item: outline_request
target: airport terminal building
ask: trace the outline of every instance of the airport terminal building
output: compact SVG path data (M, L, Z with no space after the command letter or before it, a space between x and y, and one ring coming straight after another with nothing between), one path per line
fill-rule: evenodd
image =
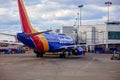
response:
M85 25L79 26L77 30L78 34L78 43L81 44L86 45L87 50L90 51L95 51L98 47L99 49L99 51L105 51L116 50L120 50L120 22L106 22L105 24L93 25ZM65 34L65 30L68 31L69 31L69 35L70 35L70 31L67 27L67 29L63 27L64 32ZM71 34L74 34L74 31L71 31Z

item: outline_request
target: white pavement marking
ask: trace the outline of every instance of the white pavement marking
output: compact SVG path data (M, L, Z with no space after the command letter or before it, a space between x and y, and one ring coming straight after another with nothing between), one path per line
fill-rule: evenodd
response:
M82 70L88 68L88 66L90 66L95 59L96 61L96 57L95 57L90 61L86 64L86 65L81 68Z

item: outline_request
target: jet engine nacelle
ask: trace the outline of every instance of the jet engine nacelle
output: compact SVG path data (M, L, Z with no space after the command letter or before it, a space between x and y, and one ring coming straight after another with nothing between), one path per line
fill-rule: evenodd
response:
M81 55L84 54L84 51L82 47L77 47L77 55Z
M73 50L72 51L73 55L80 55L84 54L83 48L79 46L77 47Z

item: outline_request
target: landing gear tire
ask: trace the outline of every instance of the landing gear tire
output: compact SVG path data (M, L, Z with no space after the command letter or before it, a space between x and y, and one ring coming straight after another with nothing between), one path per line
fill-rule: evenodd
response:
M72 50L72 54L74 55L77 55L77 50Z
M40 57L39 53L36 53L36 56L37 58Z
M36 52L36 57L43 57L44 52L41 52L34 50L35 54Z
M43 54L45 53L41 52L40 55L40 57L43 57Z
M60 54L60 56L59 54L60 58L65 58L65 54Z
M41 53L36 53L36 57L43 57L43 53L39 52Z

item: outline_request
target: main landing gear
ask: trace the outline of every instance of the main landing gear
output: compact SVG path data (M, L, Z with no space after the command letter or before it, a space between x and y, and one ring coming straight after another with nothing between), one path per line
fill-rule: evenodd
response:
M34 50L35 54L36 52L36 57L43 57L44 52L41 52Z
M36 52L36 57L43 57L43 53L41 52L37 53Z
M65 52L67 51L65 50L63 50L62 53L59 54L60 59L61 58L65 58L66 56Z
M66 56L65 55L67 54L60 53L59 56L61 58L65 58Z

